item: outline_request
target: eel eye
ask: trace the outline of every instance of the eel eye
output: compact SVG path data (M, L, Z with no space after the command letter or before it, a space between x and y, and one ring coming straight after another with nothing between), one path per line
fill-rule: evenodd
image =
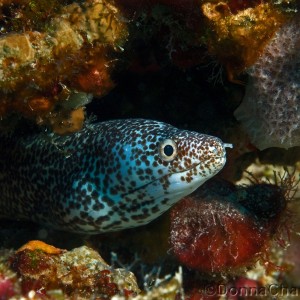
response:
M176 143L172 140L171 139L167 139L160 143L159 148L159 152L161 159L163 159L165 161L170 161L174 160L177 155L177 147Z

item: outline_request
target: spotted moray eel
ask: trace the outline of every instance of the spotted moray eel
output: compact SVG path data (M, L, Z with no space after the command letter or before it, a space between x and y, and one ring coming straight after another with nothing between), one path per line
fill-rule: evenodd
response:
M2 139L0 154L0 217L31 220L58 229L75 232L84 232L90 234L120 230L145 224L158 217L180 199L189 194L222 169L226 161L225 144L218 138L194 132L178 129L170 125L157 121L138 119L128 119L124 120L115 120L88 125L79 132L68 136L38 134L34 136Z

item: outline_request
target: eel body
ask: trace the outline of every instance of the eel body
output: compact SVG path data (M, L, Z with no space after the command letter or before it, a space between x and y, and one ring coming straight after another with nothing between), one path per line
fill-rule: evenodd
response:
M194 132L178 129L170 125L157 121L138 119L129 119L125 120L115 120L87 125L79 132L64 137L51 134L39 134L31 136L1 137L0 162L0 217L31 220L50 227L68 231L95 234L101 232L115 231L145 224L158 217L180 199L189 194L222 169L226 161L225 144L218 138Z

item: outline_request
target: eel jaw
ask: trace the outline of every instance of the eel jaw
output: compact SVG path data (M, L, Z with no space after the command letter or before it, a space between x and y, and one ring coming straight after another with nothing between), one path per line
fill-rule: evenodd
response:
M156 203L164 202L164 199L168 198L168 207L174 204L179 200L191 193L221 170L225 164L226 160L226 155L216 157L216 165L213 169L209 169L205 171L201 170L201 162L193 165L193 166L185 170L164 175L145 184L129 191L125 194L122 195L122 197L128 196L132 198L138 198L137 195L140 194L149 195L149 198L155 199ZM188 177L190 178L189 180L183 179ZM188 174L192 174L190 177Z

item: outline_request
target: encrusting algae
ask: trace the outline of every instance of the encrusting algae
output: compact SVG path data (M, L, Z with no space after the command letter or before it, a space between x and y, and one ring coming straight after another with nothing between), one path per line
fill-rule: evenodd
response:
M125 23L121 18L117 9L111 3L101 0L80 3L74 3L64 6L56 1L49 1L47 9L50 15L45 20L41 17L41 11L46 10L44 1L23 1L15 5L4 3L0 9L0 18L5 24L3 33L0 37L0 114L2 118L13 112L17 112L36 121L41 124L51 125L56 122L57 113L64 112L69 112L68 118L73 110L82 107L91 100L90 94L97 96L104 96L114 85L109 73L114 65L113 53L120 51L127 37L127 29ZM9 17L5 15L6 10L14 17ZM30 16L34 19L30 24L28 20ZM32 15L37 10L40 14ZM24 28L20 25L24 23Z
M208 50L211 54L216 56L219 61L226 69L229 79L234 82L237 76L256 61L269 40L277 30L288 18L288 14L272 4L271 1L241 1L245 7L238 10L236 1L202 1L201 8L206 20L207 27L206 34Z
M27 299L89 299L93 298L102 299L109 299L115 295L126 295L126 297L137 295L140 291L137 285L134 274L124 269L115 269L108 265L97 252L90 248L84 246L68 251L61 249L55 248L40 241L32 241L22 247L17 251L6 256L6 261L0 262L0 268L2 263L3 267L0 271L2 276L12 285L12 290L8 285L4 286L0 276L0 296L2 300L5 294L11 296L19 297L23 296Z

